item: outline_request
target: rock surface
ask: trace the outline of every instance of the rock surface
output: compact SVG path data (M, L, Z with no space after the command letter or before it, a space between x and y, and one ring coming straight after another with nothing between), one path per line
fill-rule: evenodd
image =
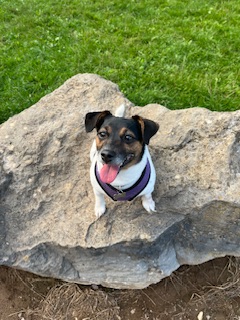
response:
M199 108L171 111L164 107L154 104L148 105L143 108L135 107L124 96L116 85L96 75L84 74L74 76L53 92L43 98L35 105L10 119L0 126L0 264L20 268L41 275L54 277L83 284L100 284L104 286L116 288L143 288L168 276L182 264L198 264L214 258L229 255L240 256L240 111L229 113L218 113ZM128 115L138 114L156 121L160 124L160 130L150 143L150 151L158 174L154 196L157 212L150 215L143 210L139 198L130 203L114 203L107 199L108 210L106 214L96 221L94 213L94 199L89 177L89 151L95 133L85 134L84 117L87 112L108 109L113 111L122 103L126 103Z

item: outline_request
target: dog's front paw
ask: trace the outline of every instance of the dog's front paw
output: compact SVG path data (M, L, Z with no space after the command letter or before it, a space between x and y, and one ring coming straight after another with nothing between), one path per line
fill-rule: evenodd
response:
M97 219L101 217L105 212L106 211L106 207L104 197L104 195L96 191L95 192L95 214L97 218Z
M149 195L143 195L142 198L142 204L146 211L150 213L152 212L156 212L155 207L155 203L153 199L152 198L151 194Z
M98 220L98 218L99 218L105 213L106 209L105 205L101 205L103 206L96 205L95 208L95 214Z

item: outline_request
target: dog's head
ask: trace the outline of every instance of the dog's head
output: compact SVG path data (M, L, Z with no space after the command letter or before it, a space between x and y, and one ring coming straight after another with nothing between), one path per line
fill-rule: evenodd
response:
M85 121L85 127L87 132L91 132L95 127L97 131L96 144L98 155L98 160L103 166L100 173L101 179L105 182L110 183L114 180L121 169L126 169L140 161L143 153L145 144L149 144L151 137L158 131L159 125L153 121L141 117L136 115L131 118L115 117L108 111L104 111L102 112L91 112L86 114Z

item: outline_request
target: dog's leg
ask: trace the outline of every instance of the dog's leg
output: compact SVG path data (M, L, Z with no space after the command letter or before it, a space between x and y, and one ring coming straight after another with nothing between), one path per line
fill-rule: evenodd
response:
M155 203L153 199L152 198L152 194L150 193L151 194L143 195L142 198L142 204L146 211L151 212L156 212L155 207Z
M104 195L101 193L95 190L94 189L95 199L95 214L97 218L99 218L105 213L106 209L105 201L104 199Z

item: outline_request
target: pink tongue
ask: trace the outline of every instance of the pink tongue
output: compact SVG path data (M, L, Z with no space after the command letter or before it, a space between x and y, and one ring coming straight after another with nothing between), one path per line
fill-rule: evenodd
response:
M100 171L100 179L105 183L110 183L114 181L119 171L119 167L115 165L112 165L104 164L101 170Z

